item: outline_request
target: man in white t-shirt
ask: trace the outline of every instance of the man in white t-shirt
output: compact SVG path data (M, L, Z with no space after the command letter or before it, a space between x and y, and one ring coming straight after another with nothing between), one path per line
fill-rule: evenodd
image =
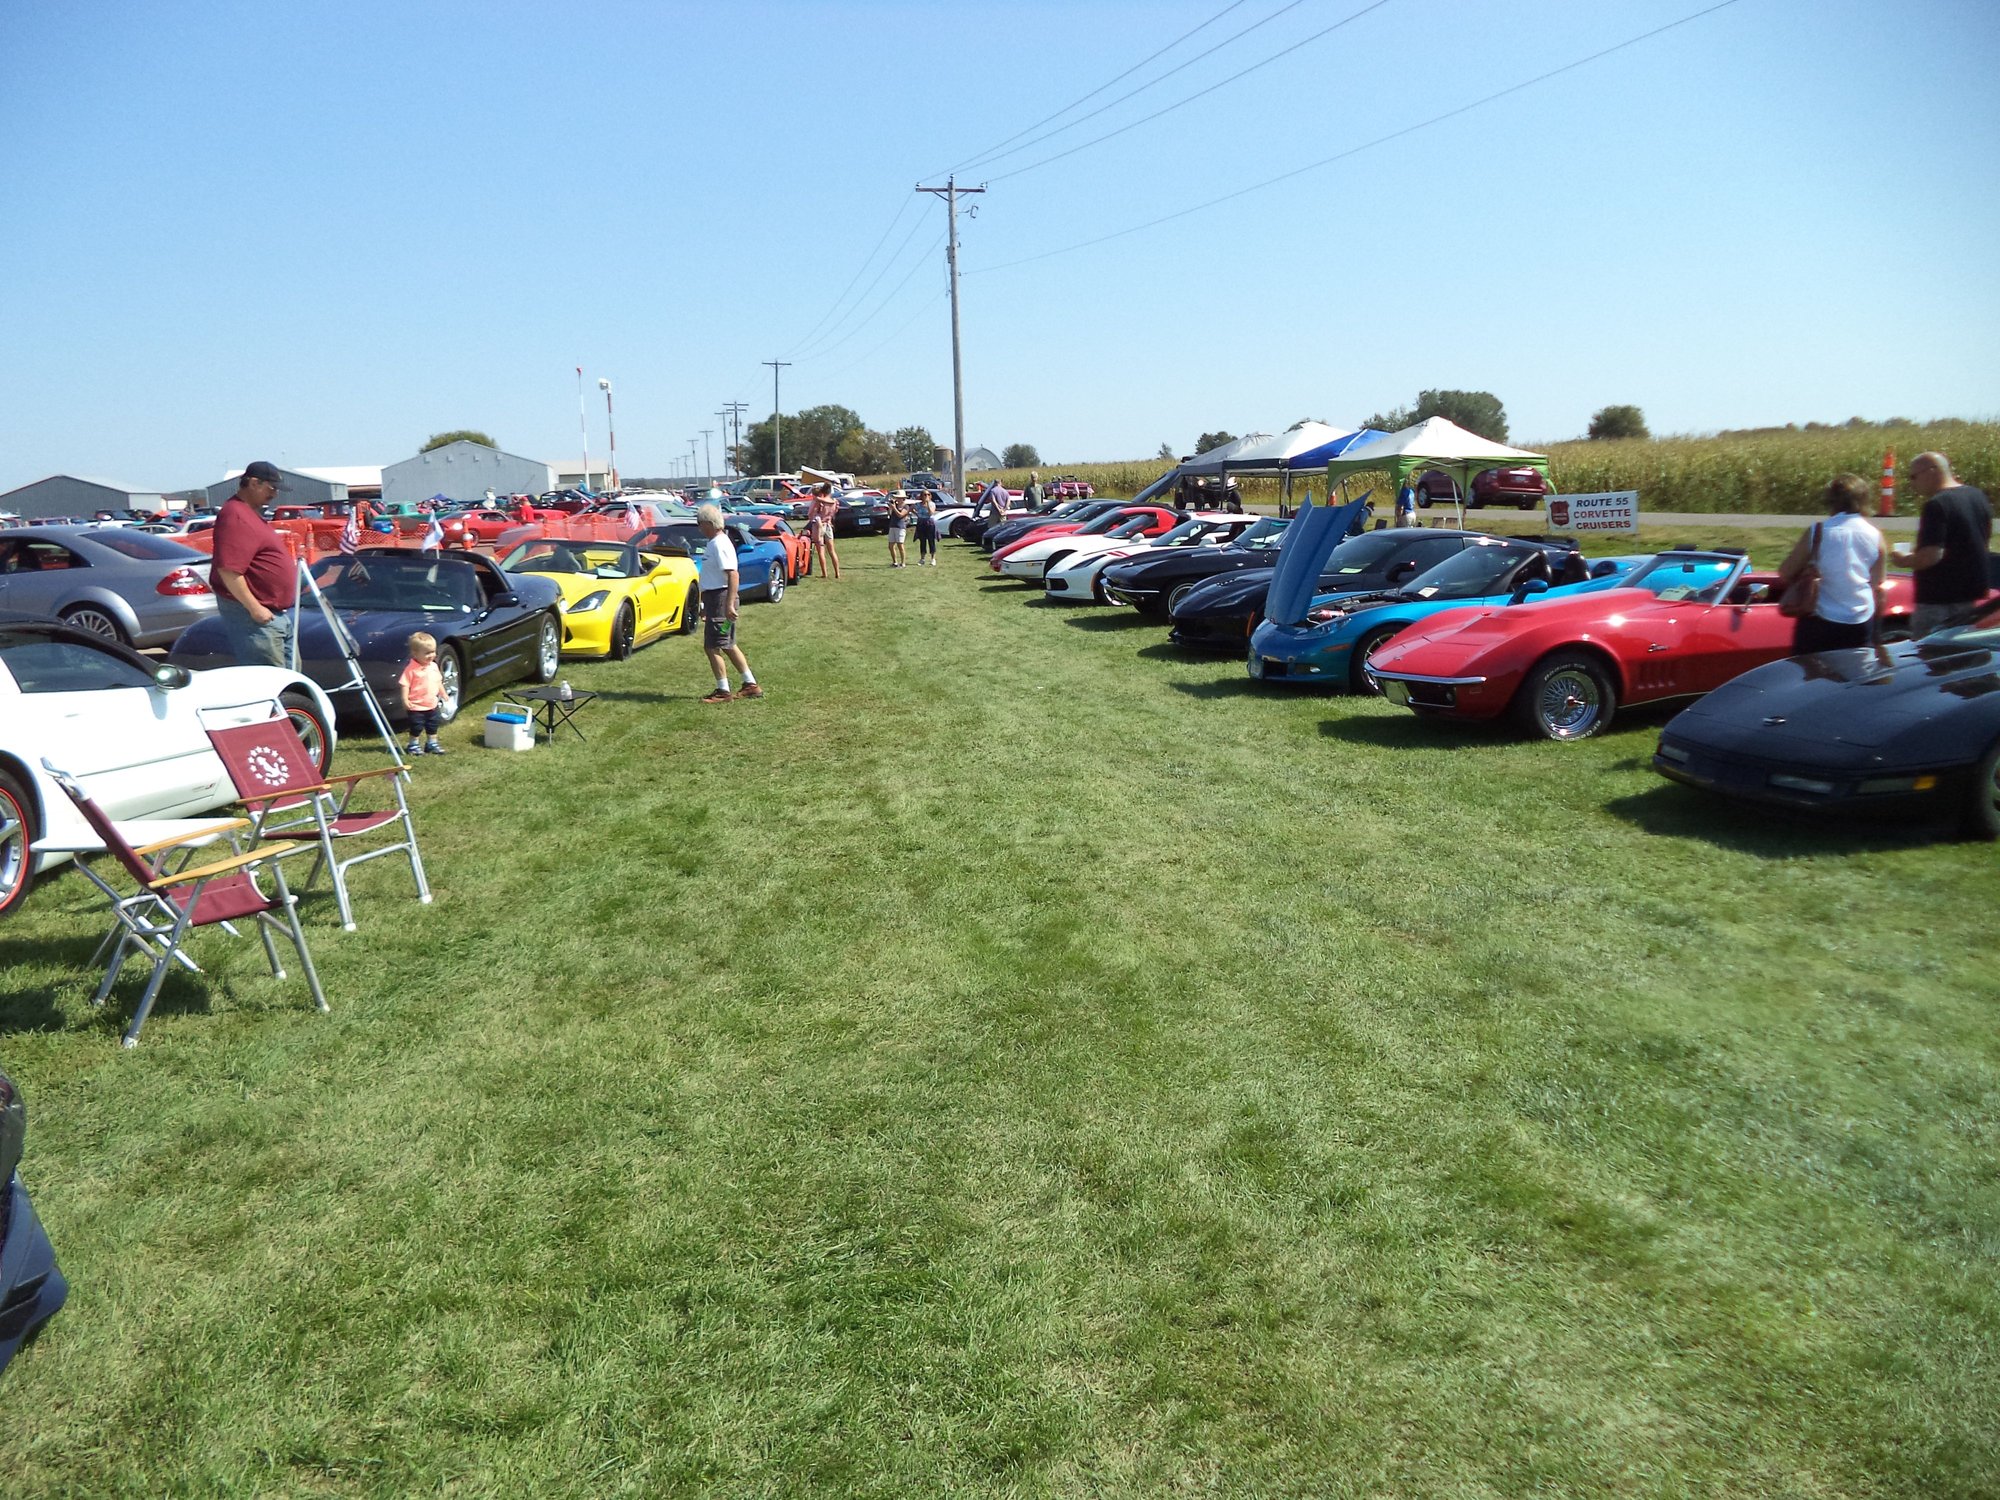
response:
M710 704L728 703L738 696L755 699L765 696L734 637L739 604L739 572L734 545L726 533L722 508L711 502L699 506L696 519L707 540L700 563L699 580L704 618L704 647L716 679L716 688L699 701ZM740 693L730 691L728 664L733 663L741 676Z

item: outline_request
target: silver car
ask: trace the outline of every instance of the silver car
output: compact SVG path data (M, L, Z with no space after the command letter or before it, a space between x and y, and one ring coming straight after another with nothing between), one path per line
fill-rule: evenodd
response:
M209 582L210 557L174 541L128 528L85 525L0 529L0 609L60 617L81 628L136 647L167 646L188 626L215 614L216 601Z

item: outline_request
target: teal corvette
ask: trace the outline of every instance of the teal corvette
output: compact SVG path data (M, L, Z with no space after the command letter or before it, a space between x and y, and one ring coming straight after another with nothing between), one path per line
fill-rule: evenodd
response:
M1569 542L1495 538L1481 539L1398 588L1368 593L1322 595L1314 598L1300 621L1265 620L1255 629L1248 647L1248 672L1260 680L1329 687L1368 694L1379 690L1368 670L1368 660L1406 626L1448 609L1528 603L1612 588L1645 557L1587 560Z

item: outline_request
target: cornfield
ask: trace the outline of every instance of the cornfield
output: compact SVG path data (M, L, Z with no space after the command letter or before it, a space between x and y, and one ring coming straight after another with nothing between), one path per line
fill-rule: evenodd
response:
M1948 455L1959 477L1992 495L2000 493L2000 423L1947 420L1932 423L1762 430L1703 437L1561 442L1535 448L1549 456L1552 483L1561 493L1638 490L1643 511L1664 512L1818 514L1825 483L1837 473L1852 472L1878 482L1886 450L1896 453L1900 510L1912 509L1912 498L1900 483L1910 457L1932 448ZM1045 483L1061 473L1086 479L1103 495L1132 495L1171 467L1162 460L1043 466L1038 470ZM1276 480L1244 479L1239 484L1247 504L1276 504L1280 487ZM1325 492L1324 472L1293 477L1294 499L1310 488L1317 497ZM1008 470L974 476L979 482L995 476L1014 489L1025 484L1028 470ZM875 476L875 482L893 484L898 476Z

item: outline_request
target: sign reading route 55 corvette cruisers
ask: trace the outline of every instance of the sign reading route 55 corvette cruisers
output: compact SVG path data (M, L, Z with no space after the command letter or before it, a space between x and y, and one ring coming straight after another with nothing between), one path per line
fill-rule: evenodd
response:
M1588 532L1636 532L1638 528L1638 491L1622 491L1567 495L1551 494L1546 499L1548 526L1551 531Z

